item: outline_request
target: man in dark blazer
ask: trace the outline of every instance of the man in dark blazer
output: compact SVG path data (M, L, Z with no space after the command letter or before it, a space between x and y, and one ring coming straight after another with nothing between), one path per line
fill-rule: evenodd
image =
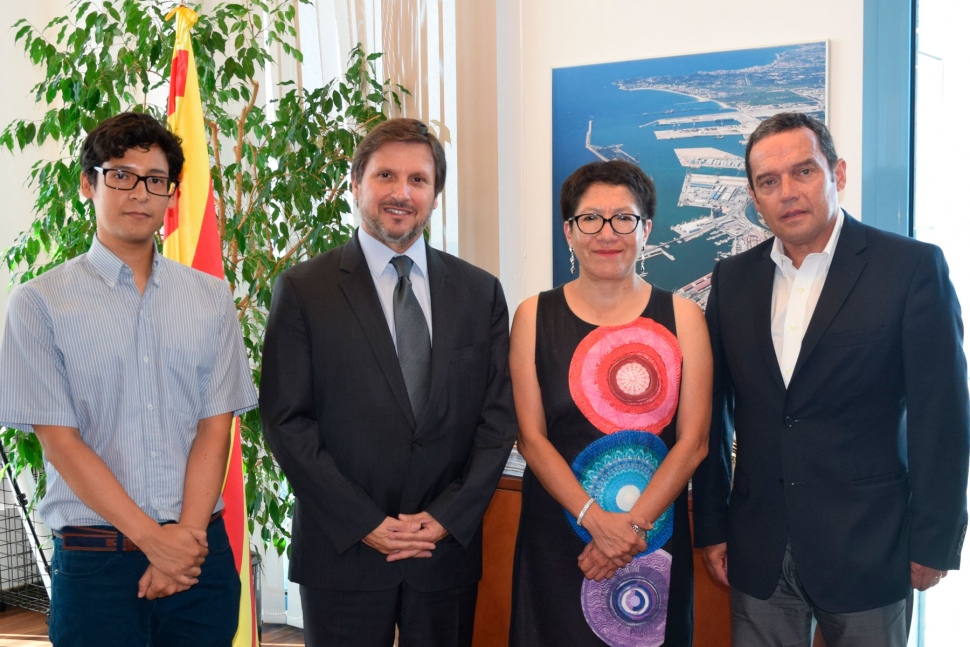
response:
M862 225L839 209L838 192L845 186L845 161L837 157L829 132L820 121L787 112L764 121L751 136L745 153L749 188L754 204L776 237L715 266L707 314L715 360L714 408L709 455L693 478L696 545L705 548L706 565L716 579L731 587L733 641L739 646L809 645L813 615L830 647L905 645L908 621L907 600L914 587L923 591L958 566L967 525L966 491L970 441L970 422L961 312L939 248ZM736 438L737 452L732 482L732 438Z
M355 150L351 181L362 224L349 243L287 270L276 283L265 339L260 401L265 437L296 494L289 577L300 585L307 645L392 645L397 625L401 646L470 645L478 581L481 575L481 522L517 434L508 371L508 312L501 286L492 275L426 245L422 234L445 181L445 157L440 143L424 124L412 119L392 119L373 129ZM414 323L400 323L396 302L399 289L419 305L421 341L413 341ZM404 364L430 366L430 377L418 387ZM397 256L407 256L410 270L397 270Z

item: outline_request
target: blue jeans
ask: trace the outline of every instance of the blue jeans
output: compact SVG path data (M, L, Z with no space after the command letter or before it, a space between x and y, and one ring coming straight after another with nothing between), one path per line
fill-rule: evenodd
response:
M217 520L208 527L209 554L203 563L198 583L186 591L155 600L137 598L138 581L150 565L146 557L141 551L121 552L100 552L63 550L60 539L55 538L52 564L52 593L49 637L55 647L111 646L116 647L178 646L195 647L229 647L237 629L240 593L240 582L222 518Z

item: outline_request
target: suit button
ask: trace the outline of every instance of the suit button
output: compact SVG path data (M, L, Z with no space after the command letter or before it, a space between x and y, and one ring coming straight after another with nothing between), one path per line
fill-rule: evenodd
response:
M420 444L415 442L416 443L412 443L411 448L411 453L415 453L421 450L421 446Z
M791 417L787 415L784 419L784 423L786 427L791 428L795 424L795 420Z

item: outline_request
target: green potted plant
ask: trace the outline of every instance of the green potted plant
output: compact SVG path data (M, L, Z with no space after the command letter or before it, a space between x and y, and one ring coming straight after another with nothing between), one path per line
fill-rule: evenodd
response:
M295 46L296 4L290 0L239 0L219 3L201 12L192 33L209 144L216 209L223 238L225 275L236 296L238 313L257 384L260 376L262 333L275 277L296 262L347 241L352 230L347 222L350 161L356 144L367 130L385 119L387 108L399 105L403 88L377 78L373 61L380 56L353 49L346 74L315 90L288 83L278 84L278 98L263 102L260 80L276 46L299 62L303 57ZM29 183L37 192L34 221L2 255L16 282L26 280L86 251L95 230L94 213L78 194L79 170L77 154L86 132L102 120L123 110L146 111L164 120L174 37L173 23L165 23L166 13L178 3L143 0L72 1L69 13L40 28L23 20L14 23L15 38L44 77L32 90L39 109L36 118L15 120L0 131L0 146L19 151L52 140L59 146L58 158L38 161L30 170ZM283 553L289 536L283 525L291 513L292 500L286 481L264 445L258 412L250 412L242 418L242 448L250 522L261 525L261 540ZM14 468L42 468L40 445L32 435L6 428L1 434Z

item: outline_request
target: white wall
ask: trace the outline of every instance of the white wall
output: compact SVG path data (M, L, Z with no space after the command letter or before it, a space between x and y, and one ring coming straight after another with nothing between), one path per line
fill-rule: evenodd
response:
M36 0L26 3L18 3L16 11L6 10L0 20L0 60L4 61L3 72L3 99L0 103L0 128L14 119L40 118L41 114L34 101L30 88L42 78L40 72L31 65L19 43L13 43L16 30L11 27L16 20L25 18L35 25L42 26L64 8L65 0ZM0 250L9 247L20 232L27 228L31 221L34 194L26 186L30 167L39 156L36 150L30 150L27 154L11 153L5 148L0 148L0 190L5 206L0 222ZM0 323L4 318L10 277L5 265L0 264ZM56 154L54 148L46 152L51 155Z
M840 155L848 161L849 184L841 199L850 213L861 213L862 75L863 0L820 0L806 5L786 4L767 5L759 0L686 0L679 2L639 2L632 0L497 0L499 97L498 108L501 277L511 309L523 299L551 286L551 248L549 220L553 212L551 178L551 69L560 67L827 40L830 44L830 100L828 118Z

